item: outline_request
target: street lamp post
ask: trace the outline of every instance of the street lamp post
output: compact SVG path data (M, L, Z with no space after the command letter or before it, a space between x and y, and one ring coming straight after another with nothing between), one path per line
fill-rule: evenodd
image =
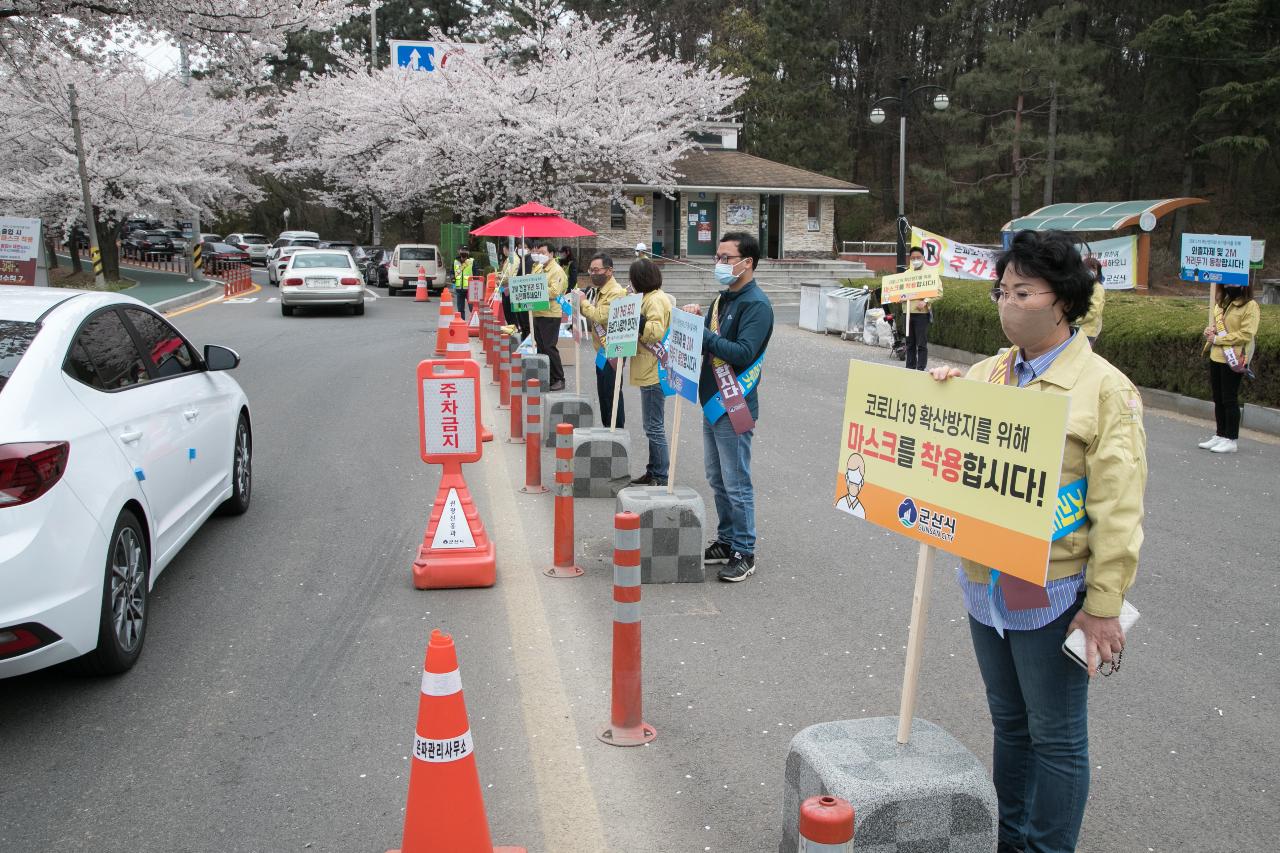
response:
M922 92L933 91L939 93L932 99L932 106L939 111L949 108L949 97L939 85L927 84L909 90L909 76L900 76L899 80L899 95L881 97L874 101L868 118L872 124L881 125L887 120L884 105L897 104L899 113L899 167L897 231L897 271L902 272L906 270L905 199L906 153L906 135L907 119L914 96Z

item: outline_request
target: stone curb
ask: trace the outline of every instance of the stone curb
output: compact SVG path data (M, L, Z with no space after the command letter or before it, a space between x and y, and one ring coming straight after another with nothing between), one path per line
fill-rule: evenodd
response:
M208 285L198 290L152 304L150 307L162 314L183 308L225 293L223 282L217 282Z

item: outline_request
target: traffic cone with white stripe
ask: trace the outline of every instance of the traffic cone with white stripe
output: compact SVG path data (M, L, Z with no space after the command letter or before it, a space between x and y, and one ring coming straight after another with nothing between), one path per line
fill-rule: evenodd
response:
M418 274L415 295L415 302L425 302L429 301L429 294L426 281L425 267L421 264L418 269Z
M451 636L434 629L427 648L412 757L402 847L391 853L525 853L525 848L492 846L474 752L474 746L462 690L455 646Z
M435 348L435 354L442 357L446 354L450 328L454 313L452 290L447 288L441 297L437 325L437 330Z

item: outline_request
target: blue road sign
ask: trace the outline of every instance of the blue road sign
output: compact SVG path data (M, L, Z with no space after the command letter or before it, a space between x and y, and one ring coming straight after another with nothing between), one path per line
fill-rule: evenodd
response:
M426 71L435 71L437 67L437 58L438 45L429 42L392 40L391 45L394 62L398 67L402 67Z

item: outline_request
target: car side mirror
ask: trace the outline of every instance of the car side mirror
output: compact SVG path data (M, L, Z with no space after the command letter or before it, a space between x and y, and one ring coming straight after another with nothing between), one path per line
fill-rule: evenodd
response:
M240 357L235 351L229 348L216 345L205 345L204 350L204 360L208 371L219 371L236 369L240 362Z

